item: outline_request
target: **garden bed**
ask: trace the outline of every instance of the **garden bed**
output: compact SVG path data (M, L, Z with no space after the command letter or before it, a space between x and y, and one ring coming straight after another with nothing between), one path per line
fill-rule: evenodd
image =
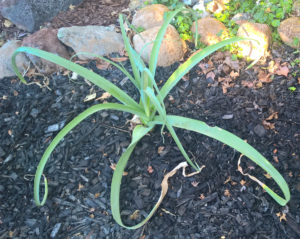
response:
M111 216L109 197L111 179L113 172L111 165L117 162L122 152L130 144L129 114L114 112L96 113L73 130L55 150L44 172L49 180L49 195L45 206L38 208L33 201L33 180L37 164L47 146L57 132L50 132L49 126L66 123L89 106L109 99L101 99L84 102L85 97L95 92L98 99L104 92L80 79L71 82L67 75L55 74L46 78L33 75L29 81L35 81L45 87L41 88L36 83L26 87L15 78L8 78L0 80L1 130L1 175L0 179L1 201L1 238L48 238L55 234L57 238L211 238L295 238L299 235L299 134L300 104L299 91L291 92L288 88L292 81L283 76L275 76L271 83L265 84L260 88L250 88L241 83L245 81L252 81L255 76L253 69L241 72L227 92L223 93L222 84L205 76L198 65L174 89L166 100L167 113L189 117L205 121L212 126L216 125L229 131L246 140L267 158L283 175L290 187L292 196L287 208L281 207L255 183L240 174L237 170L238 153L223 144L204 136L190 132L178 130L178 134L186 150L198 164L206 166L200 174L190 178L184 178L179 172L169 181L170 189L162 204L152 219L141 229L134 231L124 229L118 226ZM155 128L150 137L146 136L138 145L126 169L128 175L124 177L121 189L121 210L125 224L135 224L149 212L159 197L163 175L184 160L168 133L164 134L165 144L160 135L160 128ZM135 98L139 95L124 76L111 66L101 71L95 62L90 62L88 67L125 89ZM257 176L263 181L275 188L275 184L265 176L263 171L244 158L242 165L245 171ZM165 80L177 67L179 63L167 68L159 68L156 78L158 82ZM292 60L300 56L291 54L292 50L286 47L282 60ZM274 126L273 130L260 127L266 119L276 112L279 118L274 117L266 121ZM140 210L136 218L132 215L136 210ZM129 62L125 62L126 68L129 69Z

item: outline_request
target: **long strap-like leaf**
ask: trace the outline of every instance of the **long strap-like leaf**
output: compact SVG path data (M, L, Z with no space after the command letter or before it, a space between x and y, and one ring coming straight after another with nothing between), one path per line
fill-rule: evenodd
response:
M273 166L270 162L255 149L250 145L235 135L229 132L218 127L210 127L205 123L201 121L193 119L177 116L167 115L167 122L175 127L193 131L200 133L215 139L233 148L241 153L246 156L262 168L273 178L282 191L285 198L283 198L277 194L267 186L264 184L262 189L266 190L271 197L282 206L286 205L290 198L290 192L287 183L281 175Z
M34 181L34 198L37 205L43 205L47 198L48 187L46 177L44 177L45 189L45 194L41 203L39 193L40 186L40 182L42 174L43 174L44 168L51 154L57 145L65 136L67 134L76 126L82 121L94 113L103 110L114 110L123 111L138 115L142 117L146 117L142 111L138 111L134 108L129 106L113 103L108 103L104 104L99 104L91 107L86 110L80 114L67 124L55 137L45 151L38 165Z
M203 59L214 52L223 47L230 44L243 40L247 39L249 38L234 37L233 38L225 40L213 45L207 47L196 54L187 59L183 64L179 66L175 72L171 75L167 81L160 90L162 98L164 99L173 88L184 75L187 74L190 69L191 69Z
M122 177L124 171L131 154L133 151L136 145L142 137L146 135L154 126L151 126L147 128L140 125L139 125L137 126L136 126L133 132L132 138L132 142L131 143L126 150L122 155L119 160L116 166L116 168L113 175L111 187L111 205L112 213L113 217L118 224L128 229L136 229L140 227L146 223L152 216L157 209L159 205L155 205L155 206L151 211L147 217L147 218L143 220L143 221L136 225L131 227L124 225L121 218L120 211L120 189L121 185Z
M48 61L52 62L78 74L96 85L104 90L108 92L114 97L124 104L129 105L138 109L141 107L129 96L123 91L112 83L94 72L85 68L66 59L51 53L38 49L27 47L19 47L14 53L12 57L12 62L13 68L15 72L22 82L26 84L24 77L20 73L16 65L16 58L17 54L22 52L40 57Z

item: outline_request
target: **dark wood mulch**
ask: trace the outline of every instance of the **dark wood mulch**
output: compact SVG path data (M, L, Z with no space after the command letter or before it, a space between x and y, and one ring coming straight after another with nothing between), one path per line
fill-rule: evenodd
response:
M206 167L201 174L190 178L183 178L180 173L170 180L170 189L163 203L153 218L141 229L134 231L121 229L111 217L109 198L112 173L111 164L116 163L123 150L127 147L130 141L130 132L125 121L131 118L129 114L114 112L104 112L93 115L78 126L62 141L55 151L46 167L45 173L49 181L49 197L46 205L40 208L36 207L33 201L33 178L37 164L47 146L57 132L49 132L49 126L66 123L83 110L99 101L83 102L84 98L92 92L96 92L98 97L104 92L96 87L90 86L80 79L74 82L58 73L49 77L49 89L40 87L35 84L26 87L14 78L0 80L0 119L1 125L0 204L1 238L49 238L54 235L59 238L218 238L298 238L299 234L299 168L299 148L300 96L299 87L293 94L287 89L294 77L275 76L272 82L258 89L248 88L242 85L242 80L248 80L253 71L243 72L236 80L234 86L224 95L221 85L208 79L201 73L198 66L189 73L189 80L180 82L166 102L168 112L205 121L210 125L216 125L232 132L245 139L271 161L287 180L293 197L287 207L283 208L278 205L256 184L237 172L237 160L240 155L230 148L216 141L201 135L181 130L176 131L187 151L201 165L205 163ZM123 180L121 196L123 220L128 224L135 224L150 210L160 195L160 185L163 175L184 160L170 136L166 133L164 145L158 128L139 143L126 170L128 174ZM99 70L92 61L88 66L124 89L136 99L138 95L128 80L124 84L124 76L114 69ZM264 129L261 137L256 134L254 128L270 115L270 112L278 112L278 119L274 119L275 129ZM274 183L266 178L261 169L244 159L243 167L276 189ZM158 70L157 79L165 80L179 64L175 64L171 67ZM140 210L139 216L134 222L129 217L136 209ZM276 215L281 212L287 212L286 221ZM151 175L147 170L149 165L154 169ZM157 149L164 146L163 152L159 154ZM224 119L223 115L230 115L234 118ZM45 79L34 77L42 84ZM241 184L241 180L246 181L244 188ZM287 53L286 58L293 54ZM130 68L127 61L126 68Z
M127 122L132 115L116 112L100 112L87 119L66 136L54 152L46 167L45 173L49 181L49 196L46 205L40 208L36 207L33 201L33 180L36 167L46 147L57 133L48 131L59 124L64 125L85 109L101 101L84 102L84 97L95 91L98 97L102 95L103 91L87 84L80 78L76 81L70 81L67 76L58 73L48 77L50 91L47 87L41 88L35 84L28 86L21 84L15 77L0 80L0 238L110 238L135 239L180 238L299 238L300 163L299 158L300 90L297 83L299 75L299 66L290 69L289 77L275 76L272 82L255 89L243 86L242 80L251 81L256 78L253 69L247 71L243 70L227 93L223 93L221 84L205 76L197 65L189 74L187 81L181 81L171 93L172 97L166 99L167 113L190 117L204 121L211 125L216 125L232 132L244 139L257 149L282 173L290 187L292 198L287 207L280 207L256 184L237 172L237 161L239 154L230 148L216 141L201 135L181 130L176 130L187 151L201 165L205 163L206 167L201 174L190 178L183 178L179 172L171 179L169 192L155 216L141 229L134 231L126 230L118 226L111 216L109 198L112 173L111 164L116 163L122 152L130 142L130 133ZM170 136L166 133L164 144L158 128L142 140L137 147L126 170L128 174L122 182L121 203L123 219L126 224L136 224L152 207L160 195L160 184L164 174L184 160ZM104 4L104 1L88 0L77 8L61 14L51 24L59 27L64 26L93 24L108 25L117 23L116 16L111 15L112 11L120 11L126 7L129 2L113 7ZM86 65L125 90L137 100L138 94L120 72L111 67L106 70L99 70L94 61ZM277 190L276 185L264 176L264 172L244 158L243 167ZM261 136L257 136L256 126L260 125L273 112L278 112L278 119L274 119L269 122L274 123L275 129L261 129ZM299 54L292 54L293 50L281 47L277 57L281 57L283 62L292 62ZM158 68L157 81L164 81L179 64L166 68ZM6 38L22 38L24 32L11 28L5 28ZM44 84L48 79L38 76L33 76L29 80ZM133 222L130 217L138 208L140 216ZM285 211L287 220L280 220L277 214ZM288 87L296 85L296 92L291 92ZM148 166L153 167L153 174L148 172ZM158 154L158 147L163 147L163 151ZM125 62L125 68L130 69L129 63ZM245 180L245 188L241 184L241 180ZM216 69L219 62L214 62ZM97 14L95 9L104 15Z

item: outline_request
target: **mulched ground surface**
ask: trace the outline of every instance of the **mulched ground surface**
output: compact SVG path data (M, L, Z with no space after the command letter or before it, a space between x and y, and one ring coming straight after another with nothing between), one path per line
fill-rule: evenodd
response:
M45 173L49 181L49 195L45 206L38 208L33 201L33 180L36 167L44 151L58 131L50 132L55 126L64 125L81 112L90 106L103 101L99 100L84 102L85 96L95 93L100 97L103 91L88 84L80 78L71 82L67 76L59 73L46 78L32 75L28 81L39 83L26 86L13 77L0 80L0 238L110 238L130 239L185 238L276 238L299 238L300 163L299 158L300 91L290 92L287 87L297 84L297 78L291 74L299 72L299 66L290 67L289 77L275 75L271 83L264 83L259 89L245 83L257 78L253 68L247 71L241 69L239 76L229 86L224 94L224 82L218 82L218 77L225 77L226 73L219 71L214 79L205 77L199 65L192 70L171 93L166 102L168 113L202 120L212 126L216 125L234 133L247 141L266 157L282 174L289 184L292 198L287 207L280 207L255 183L237 172L238 153L221 143L201 135L181 130L176 130L188 153L200 165L206 166L202 173L190 178L185 178L178 172L169 182L169 192L153 218L143 228L133 231L123 229L112 219L109 200L111 179L113 172L110 165L117 162L123 150L129 145L131 133L127 122L132 116L128 114L116 112L100 112L90 117L73 130L59 145L54 152L46 167ZM163 175L184 160L170 136L166 132L164 144L160 135L160 128L156 129L139 143L126 169L128 175L123 178L121 195L123 220L126 224L133 225L140 221L152 208L160 194L160 186ZM112 67L100 70L96 62L91 62L86 66L112 81L136 99L138 95L127 79L117 70ZM244 158L242 165L245 171L249 172L276 189L276 185L265 177L262 170ZM291 62L299 57L292 49L283 47L274 53L281 57L283 62ZM178 67L177 63L170 67L157 69L157 81L161 84ZM225 60L216 54L212 59L215 69ZM267 120L274 128L263 122L276 111L279 118ZM134 221L130 217L138 208L140 216ZM280 212L286 212L286 220L281 221L277 215ZM149 174L149 166L153 167L153 172ZM124 67L130 69L128 60ZM210 64L207 58L204 62ZM106 101L115 101L110 98Z
M160 208L148 224L140 230L130 231L120 228L112 219L109 202L110 183L113 172L109 165L116 162L130 141L130 132L125 121L132 117L127 114L115 112L104 112L93 115L70 133L56 149L47 166L45 172L49 181L49 197L45 206L38 208L33 203L33 177L39 159L56 132L49 132L49 126L66 123L89 106L101 101L83 102L86 96L95 91L98 98L104 92L80 80L73 82L61 74L50 76L48 88L41 88L35 84L26 87L14 78L4 79L0 81L1 129L1 147L0 151L1 163L0 185L1 197L0 213L2 238L48 238L58 228L56 238L219 238L223 235L227 238L296 238L299 232L299 136L300 102L299 91L292 93L288 90L290 79L276 75L272 82L258 89L248 88L241 84L249 75L253 75L253 69L241 74L236 80L234 85L224 94L220 83L205 79L198 66L189 73L189 80L183 81L174 89L166 102L169 113L200 119L211 125L217 125L232 132L245 139L267 157L284 176L290 186L292 198L287 208L280 208L258 185L237 173L237 160L240 155L230 148L204 136L184 131L177 131L186 149L199 165L207 165L202 174L189 178L183 178L180 173L170 180L170 189ZM160 185L163 175L184 160L169 135L165 134L165 145L162 141L159 127L139 144L126 170L129 174L124 177L122 188L122 214L126 223L134 224L150 210L160 195ZM135 99L138 95L128 81L124 83L124 77L115 69L98 70L94 61L87 66L126 89ZM262 130L260 138L253 129L269 116L271 112L278 112L278 119L270 121L276 125L274 130ZM247 161L243 165L244 169L276 188L274 184L265 177L259 168ZM157 79L166 79L179 64L167 68L158 70ZM288 209L287 221L280 221L276 214ZM140 210L140 217L134 222L129 217L136 209ZM47 80L37 77L30 77L41 84ZM233 115L232 119L224 119L224 115ZM148 166L153 167L153 174L148 172ZM247 182L242 190L241 179Z

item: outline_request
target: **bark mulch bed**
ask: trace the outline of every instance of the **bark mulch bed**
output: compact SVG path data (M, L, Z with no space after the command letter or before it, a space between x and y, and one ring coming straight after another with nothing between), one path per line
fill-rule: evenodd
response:
M288 88L297 84L298 65L290 69L289 77L275 75L272 81L259 88L246 87L244 82L251 82L257 78L253 69L241 72L224 94L224 83L217 81L218 77L225 77L225 73L219 72L214 79L205 77L198 65L178 85L166 100L167 113L194 118L223 128L245 139L268 159L283 175L289 184L292 196L287 207L281 207L256 184L236 171L239 154L232 149L216 141L201 135L181 130L177 132L185 148L198 164L207 166L202 173L191 178L183 178L179 172L169 181L169 192L153 218L141 229L131 231L120 228L112 218L109 200L111 179L113 172L110 166L117 161L123 151L130 143L130 132L127 120L132 119L130 114L106 111L95 114L76 127L57 147L48 163L44 172L49 180L49 195L45 206L37 208L33 200L33 182L35 170L44 151L58 131L52 131L67 123L87 107L103 101L95 100L84 102L86 96L95 92L99 98L104 91L86 83L83 79L69 80L67 75L60 73L49 76L31 75L28 82L36 82L28 86L22 85L16 77L1 79L0 85L0 238L108 238L132 239L183 238L194 239L203 238L299 238L300 163L299 158L300 91L291 92ZM156 129L139 143L126 169L128 175L123 178L121 195L123 220L127 225L137 224L150 210L160 195L160 186L163 175L184 160L168 133L164 134L165 144L160 135L160 128ZM77 7L61 14L49 24L55 27L98 24L102 25L117 24L117 14L127 7L128 1L110 1L118 5L113 6L105 1L87 0ZM138 94L120 72L112 67L99 71L96 61L85 65L120 86L137 100ZM273 181L264 176L264 172L248 160L242 159L244 171L249 172L276 189ZM273 52L274 57L281 57L283 62L291 62L300 56L291 49L283 47ZM179 62L170 67L158 69L156 79L161 84L176 69ZM22 38L26 33L13 28L2 28L5 40L12 38ZM140 210L137 219L130 217L136 210ZM222 60L214 60L213 64L217 69ZM278 118L274 117L263 124L276 111ZM130 69L129 61L125 61L125 68ZM280 218L280 213L286 213L286 218ZM111 11L116 11L116 16L111 15ZM0 18L0 27L4 21ZM107 101L115 101L109 97Z
M179 172L170 181L170 189L160 208L150 222L140 229L135 231L126 230L118 226L112 218L109 204L110 184L113 171L110 166L117 161L122 152L130 142L129 126L126 122L132 115L116 112L100 112L90 117L73 130L61 143L54 152L46 167L45 173L49 181L49 197L45 206L38 208L33 201L33 179L37 164L47 146L58 131L51 132L51 128L65 124L89 106L101 102L101 100L84 102L85 97L95 91L100 98L103 91L86 83L81 79L72 82L62 74L54 74L47 79L40 76L33 76L28 80L48 87L41 88L36 83L26 87L15 78L7 78L0 81L0 120L1 124L0 173L0 219L1 225L0 238L176 238L273 238L299 238L299 190L299 134L300 104L299 89L292 94L288 89L291 80L281 76L275 76L272 82L257 89L242 86L242 80L250 80L254 70L243 71L226 93L223 94L222 85L205 76L197 65L188 75L189 80L181 81L166 101L167 112L206 121L209 125L216 125L232 132L245 139L271 161L274 166L283 174L290 187L292 198L287 207L283 208L278 205L256 184L237 172L237 161L239 154L232 149L216 141L201 135L181 130L176 131L189 154L201 165L207 165L202 173L191 178L183 178ZM158 128L138 144L126 170L129 174L123 179L121 196L123 220L128 224L135 224L150 210L160 195L160 184L164 174L184 160L170 136L166 132L164 145ZM135 99L138 95L127 79L113 67L100 71L94 62L90 62L87 66L126 90ZM263 171L244 158L243 165L244 170L258 177L274 188L274 182L265 178ZM276 128L255 130L272 112L278 112L278 119L270 120ZM166 79L179 64L166 68L159 68L157 74L158 81ZM141 211L135 221L130 217L137 209ZM286 221L277 217L281 211L286 213ZM149 174L149 166L153 167L153 172ZM126 69L130 69L129 63L125 62ZM287 52L289 59L292 54Z

